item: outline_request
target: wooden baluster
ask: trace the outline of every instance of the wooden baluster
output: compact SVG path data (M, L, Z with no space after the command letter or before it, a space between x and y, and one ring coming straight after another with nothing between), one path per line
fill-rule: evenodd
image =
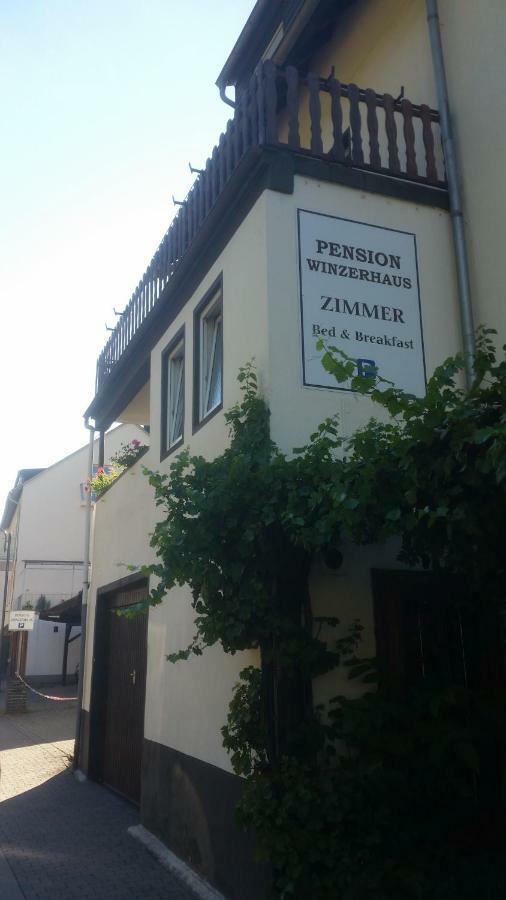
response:
M348 87L348 95L350 106L350 124L352 140L352 160L354 164L360 165L364 165L364 157L362 144L361 127L361 116L359 104L359 87L355 84L351 83Z
M199 173L193 189L195 198L194 207L195 234L199 230L204 216L203 211L203 177L202 173Z
M180 220L180 260L182 259L186 251L187 243L187 221L186 202L179 209L178 217Z
M137 330L139 326L139 312L138 305L135 301L135 297L131 297L129 302L132 308L133 326L134 335Z
M161 289L162 267L162 262L163 244L160 244L157 250L155 260L156 258L155 273L155 282L156 286L155 297L157 301L160 295ZM142 323L142 316L141 321Z
M225 146L225 138L223 132L220 136L218 146L218 164L219 174L218 187L218 191L220 194L226 181L226 161L225 157L226 153Z
M317 155L323 155L323 145L321 133L321 117L320 86L319 77L313 73L309 73L307 77L307 82L309 93L309 108L311 128L311 152Z
M377 107L376 92L368 88L365 92L365 100L367 108L367 126L369 134L369 145L370 151L369 162L370 166L377 169L381 169L381 160L378 136L378 128Z
M425 151L426 167L426 173L428 180L432 183L438 183L438 177L434 148L434 136L432 126L430 108L425 104L420 106L420 115L422 123L422 132Z
M241 146L241 152L243 156L250 145L250 139L249 134L251 125L250 121L251 109L251 85L250 83L240 100L242 114L241 123L241 133L242 137Z
M144 274L143 281L143 289L145 296L146 307L148 311L151 309L151 297L150 293L149 272L149 266ZM133 333L132 329L129 334L129 341L131 338ZM128 318L131 319L131 316Z
M272 60L266 60L263 67L264 75L265 107L265 122L266 126L265 139L267 143L277 143L277 105L278 99L276 78L277 80L277 69Z
M181 238L180 209L178 212L173 222L175 241L175 262L179 261L181 254Z
M238 104L235 111L233 123L233 151L232 155L234 168L236 167L242 155L241 149L242 133L242 105Z
M195 182L192 188L191 193L192 219L192 240L193 240L198 231L199 224L198 221L198 201L197 182Z
M383 98L385 113L385 128L387 136L388 146L388 167L391 172L396 173L400 173L400 164L398 152L397 137L397 128L395 118L395 102L393 97L389 94L384 94Z
M144 292L146 295L146 302L149 311L151 308L151 284L149 280L149 265L144 274ZM134 332L132 328L132 331L130 335L130 340L132 337Z
M187 241L189 245L193 237L193 190L190 190L185 203L186 210L187 216Z
M159 297L164 287L164 281L166 269L166 241L167 235L165 234L160 245L159 272Z
M252 119L252 126L251 137L253 146L256 142L263 145L266 141L265 114L265 96L264 73L262 65L257 68L256 89L256 117Z
M185 234L186 224L185 213L185 209L184 205L179 207L177 216L178 222L179 250L178 258L180 262L184 254L185 250L185 245L186 239Z
M169 249L170 233L168 230L165 235L163 244L164 248L163 262L162 283L162 288L164 288L168 280L169 266Z
M345 158L342 128L341 84L338 80L333 77L328 80L329 89L331 100L331 115L333 130L333 144L329 155L334 159L340 162L345 162Z
M228 180L234 168L234 160L233 156L234 144L234 140L233 121L229 120L227 124L225 135L225 166L226 180Z
M206 163L204 179L204 207L205 215L207 215L212 205L212 167L211 160L208 158Z
M156 253L151 264L151 272L152 294L152 305L154 306L158 298L158 259Z
M123 351L123 317L122 315L118 318L118 322L116 327L117 333L118 352L121 355Z
M212 182L211 203L213 206L219 193L219 167L218 148L215 146L212 153Z
M142 291L142 282L140 281L136 288L134 293L140 306L143 311L144 317L146 317L148 312L146 306L146 305ZM123 315L123 319L125 318Z
M287 96L288 143L290 148L296 150L300 148L299 115L299 77L297 69L292 66L288 66L286 70Z
M142 286L143 302L145 305L147 311L149 311L149 293L146 275L146 271L143 276L142 282ZM128 315L128 343L131 338L131 325L130 318L131 320L130 309Z
M401 101L401 110L404 122L404 135L406 151L406 173L410 176L417 176L418 172L416 160L415 141L415 134L413 124L412 104L409 100L405 99Z
M136 327L136 312L135 307L132 301L132 299L130 299L128 304L131 311L132 327L132 337L134 333L135 335Z
M174 254L174 230L171 224L168 230L167 235L167 259L166 278L166 282L171 278L172 273Z

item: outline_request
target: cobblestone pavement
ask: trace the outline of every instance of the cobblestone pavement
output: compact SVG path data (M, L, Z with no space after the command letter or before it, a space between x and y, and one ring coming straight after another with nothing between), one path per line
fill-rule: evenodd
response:
M194 896L168 872L139 844L127 832L127 827L138 823L138 810L106 789L91 782L79 783L74 777L70 768L75 711L73 704L49 705L49 700L32 703L26 715L0 715L0 900L113 900L194 900Z

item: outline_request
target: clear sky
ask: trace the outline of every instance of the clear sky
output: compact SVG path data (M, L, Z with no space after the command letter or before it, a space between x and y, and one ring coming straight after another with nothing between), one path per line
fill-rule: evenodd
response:
M87 442L82 415L94 395L95 360L108 336L105 326L117 323L112 309L123 309L174 214L171 197L183 198L192 183L188 162L198 167L205 162L231 112L221 100L214 82L254 4L251 0L18 0L0 0L0 354L2 381L0 412L0 512L19 468L47 466Z

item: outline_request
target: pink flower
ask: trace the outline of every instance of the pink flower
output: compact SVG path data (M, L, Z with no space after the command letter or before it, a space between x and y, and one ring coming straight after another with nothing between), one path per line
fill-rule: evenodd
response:
M132 443L132 446L136 449L139 447L141 442L137 439L133 439L131 443Z
M104 469L103 467L99 467L97 471L97 475L103 475L104 473Z

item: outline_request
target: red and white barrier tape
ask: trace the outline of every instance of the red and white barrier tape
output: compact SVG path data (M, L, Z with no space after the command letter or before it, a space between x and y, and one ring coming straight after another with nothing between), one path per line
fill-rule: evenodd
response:
M43 693L37 690L28 684L22 677L19 673L16 673L16 677L31 691L35 694L43 698L48 700L64 702L77 701L79 697L64 697L49 695Z

